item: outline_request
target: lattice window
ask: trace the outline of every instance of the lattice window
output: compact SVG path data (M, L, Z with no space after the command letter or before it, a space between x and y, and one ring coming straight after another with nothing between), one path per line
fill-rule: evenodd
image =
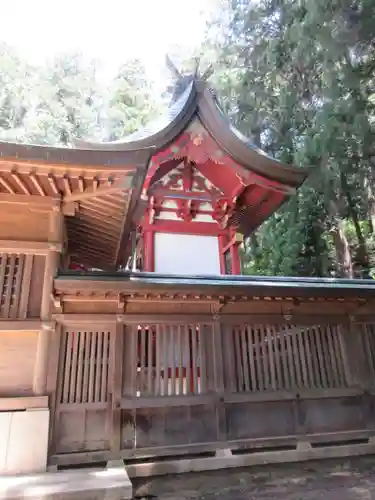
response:
M61 379L62 385L60 403L103 403L107 402L108 392L108 378L110 347L110 332L106 331L65 331L63 334L63 343Z
M235 390L239 392L246 391L258 391L300 388L334 388L347 386L340 337L340 332L338 326L280 326L247 325L239 327L234 327L232 331L234 351L234 362Z
M25 255L21 254L0 254L0 316L4 318L11 317L16 317L18 312L18 307L20 296L23 271Z
M189 325L142 325L133 327L137 329L138 347L137 378L136 384L137 396L164 395L184 395L201 393L201 365L202 353L201 332L202 326L195 324Z

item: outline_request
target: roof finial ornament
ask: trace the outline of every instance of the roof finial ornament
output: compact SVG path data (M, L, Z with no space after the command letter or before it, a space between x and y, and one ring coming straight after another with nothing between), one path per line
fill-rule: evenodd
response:
M200 64L201 60L199 56L193 57L194 64L194 68L191 73L187 73L178 70L176 66L173 62L168 54L166 54L166 65L173 75L177 80L177 81L188 78L192 79L193 78L204 82L208 80L212 75L214 71L211 63L204 72L200 75Z
M202 81L206 81L211 77L214 72L214 70L212 64L209 64L209 65L200 78Z
M172 73L178 80L182 78L182 74L180 73L175 65L172 61L168 54L166 56L166 64L168 68Z

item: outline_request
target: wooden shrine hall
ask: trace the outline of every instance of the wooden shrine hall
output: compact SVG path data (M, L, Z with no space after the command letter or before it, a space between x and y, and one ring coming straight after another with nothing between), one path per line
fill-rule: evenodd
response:
M375 453L375 284L369 280L303 279L241 276L239 246L247 236L294 194L306 177L306 172L270 158L230 125L204 75L178 76L166 116L120 141L101 144L77 141L74 149L0 143L0 474L17 474L123 459L130 476L137 476Z

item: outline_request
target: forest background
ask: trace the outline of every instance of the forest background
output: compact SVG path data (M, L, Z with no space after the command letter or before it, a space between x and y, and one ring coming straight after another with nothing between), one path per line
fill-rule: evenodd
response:
M310 169L309 179L294 197L245 241L242 258L244 273L259 275L369 277L375 270L375 0L262 0L252 3L247 0L222 0L207 30L207 37L197 53L202 68L212 63L215 70L211 79L219 100L235 126L266 152L281 161ZM120 138L137 129L162 112L168 101L168 91L157 99L152 84L138 59L125 61L110 84L103 85L98 77L97 62L87 60L80 54L63 54L46 66L29 65L12 47L2 44L0 48L0 140L69 146L72 136L106 141ZM188 72L195 61L190 59L179 63Z

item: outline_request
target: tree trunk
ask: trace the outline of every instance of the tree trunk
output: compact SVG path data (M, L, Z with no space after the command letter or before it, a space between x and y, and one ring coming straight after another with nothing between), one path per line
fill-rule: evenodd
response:
M345 177L345 175L341 172L341 184L347 200L348 208L349 215L353 223L355 230L358 242L358 250L357 261L361 268L362 274L368 275L370 271L368 250L366 241L361 229L357 211L353 202L349 186Z
M343 220L338 216L338 212L337 203L331 200L330 204L330 208L332 215L335 215L336 223L332 230L332 233L336 256L338 272L341 277L353 278L354 275L353 270L353 266L349 243L347 239L344 231L344 227Z

